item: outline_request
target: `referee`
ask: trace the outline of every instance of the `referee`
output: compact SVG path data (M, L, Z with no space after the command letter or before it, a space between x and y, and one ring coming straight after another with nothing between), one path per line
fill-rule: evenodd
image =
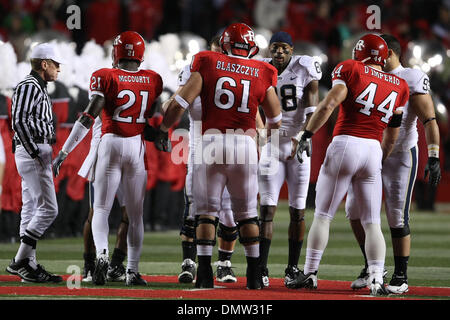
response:
M15 149L15 161L18 172L22 179L22 204L20 228L19 234L21 241L20 246L15 257L6 269L10 273L21 277L23 282L61 282L62 278L46 271L44 267L37 262L36 255L36 246L37 242L52 223L58 214L58 208L51 167L52 155L52 145L55 141L55 133L52 115L52 104L47 91L47 81L56 81L60 68L61 58L52 44L44 43L34 47L31 54L31 73L20 82L15 89L12 100L12 127L14 131L13 150Z

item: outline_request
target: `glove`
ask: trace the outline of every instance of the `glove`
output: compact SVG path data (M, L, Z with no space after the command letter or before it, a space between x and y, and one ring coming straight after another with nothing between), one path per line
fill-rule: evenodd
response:
M146 125L144 129L144 139L148 141L154 142L157 135L158 130L152 126L151 126L147 124Z
M307 131L305 132L300 132L300 133L297 137L301 135L300 139L296 139L298 142L297 146L296 151L297 160L301 163L303 163L303 152L306 151L306 155L309 157L311 156L312 150L311 136L312 136L311 132Z
M58 153L58 154L56 158L53 160L52 165L52 170L55 177L58 176L60 168L63 162L66 158L68 154L62 150Z
M267 137L267 130L265 129L256 129L257 133L257 144L260 148L264 146L267 142L268 138Z
M434 187L438 187L437 186L440 181L441 177L440 163L439 158L433 157L429 157L425 169L424 179L427 179L426 178L429 172L429 184Z
M165 132L161 131L159 127L156 129L156 136L155 134L154 144L157 149L164 152L170 152L172 151L172 147L171 142L168 136L168 132Z

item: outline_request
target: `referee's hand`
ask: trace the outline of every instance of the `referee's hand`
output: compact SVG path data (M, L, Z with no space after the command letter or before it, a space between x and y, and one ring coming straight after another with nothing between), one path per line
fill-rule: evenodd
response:
M60 168L63 162L66 158L68 154L68 153L65 152L61 150L58 154L56 158L53 160L52 165L52 170L55 177L58 176Z

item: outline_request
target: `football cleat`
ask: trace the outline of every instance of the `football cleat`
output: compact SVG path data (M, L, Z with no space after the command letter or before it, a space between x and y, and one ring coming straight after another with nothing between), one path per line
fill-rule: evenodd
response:
M107 277L107 272L109 264L109 259L107 254L106 253L106 249L103 254L102 254L97 258L94 271L92 275L92 282L96 285L103 285L106 283Z
M286 287L287 283L294 281L294 280L298 275L301 271L299 270L297 266L294 266L288 265L286 269L285 270L285 276L284 283Z
M299 272L295 278L295 279L285 284L287 288L294 289L302 288L313 289L317 289L317 271L313 272L312 272L305 274L303 272Z
M37 270L36 270L40 275L42 282L46 282L59 283L63 281L62 277L51 273L46 270L45 269L42 265L38 264L37 266Z
M237 282L237 279L232 269L230 260L227 260L223 261L219 261L214 264L217 265L216 279L218 282L229 283L233 283Z
M196 266L195 262L188 258L183 261L182 266L182 272L178 275L178 279L179 283L192 283L195 277L196 270Z
M357 290L368 287L366 286L369 286L369 275L367 271L367 268L363 268L361 271L361 272L357 279L353 281L351 285L351 289L356 290ZM387 270L385 269L383 273L383 279L387 274Z
M401 294L405 293L409 291L408 282L406 275L398 275L394 273L391 280L389 284L386 288L390 293L397 294Z
M389 293L383 283L376 282L374 278L373 282L372 282L369 287L370 291L370 295L375 296L385 296L389 294Z
M143 279L142 279L141 275L137 272L134 272L130 270L128 270L126 274L126 286L147 286L147 281Z
M114 266L110 266L108 267L107 276L107 281L117 282L121 282L125 280L126 280L126 272L125 267L121 264Z
M269 281L269 275L268 268L266 267L262 267L261 269L261 273L262 283L264 287L269 287L270 282Z
M33 282L43 282L45 281L41 281L40 274L37 270L37 269L32 268L30 264L29 263L29 258L25 258L16 262L14 258L5 270L11 274L19 276L22 280L22 281Z

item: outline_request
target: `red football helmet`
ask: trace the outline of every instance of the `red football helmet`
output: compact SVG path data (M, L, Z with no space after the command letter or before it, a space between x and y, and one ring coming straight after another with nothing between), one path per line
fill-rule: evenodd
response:
M144 40L139 33L132 31L125 31L117 36L114 40L113 45L112 55L113 59L113 66L117 66L120 59L125 59L136 60L142 63L145 49L145 45Z
M387 44L384 39L377 35L373 34L366 34L358 40L353 50L352 55L353 59L362 62L366 64L375 64L384 67L388 56L388 48Z
M227 27L223 32L220 39L220 45L224 53L228 55L229 54L250 58L257 54L259 50L258 46L256 45L254 31L247 25L243 23L234 23Z

